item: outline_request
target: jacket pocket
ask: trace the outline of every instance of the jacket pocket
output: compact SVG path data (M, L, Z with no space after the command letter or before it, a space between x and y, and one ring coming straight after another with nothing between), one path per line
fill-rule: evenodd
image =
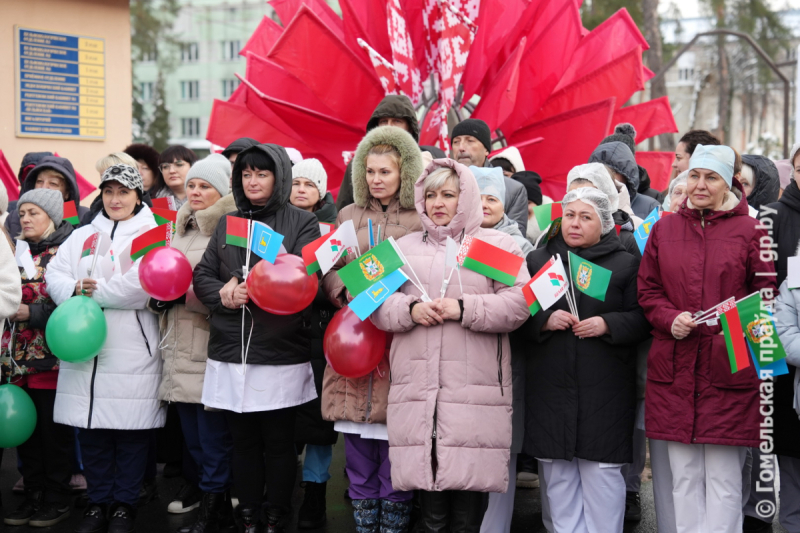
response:
M725 389L758 389L758 383L757 377L751 362L751 366L735 373L731 373L731 366L725 341L724 335L713 335L711 344L710 365L711 382L714 387Z
M655 331L653 342L648 355L647 364L647 379L652 381L666 383L672 383L674 379L674 356L677 343L676 339Z

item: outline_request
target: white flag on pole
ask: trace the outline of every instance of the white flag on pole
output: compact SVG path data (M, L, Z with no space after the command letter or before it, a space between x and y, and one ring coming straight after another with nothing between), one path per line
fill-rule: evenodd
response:
M29 245L26 241L21 239L17 241L16 246L15 258L18 266L24 269L27 279L31 280L35 278L37 273L37 269L33 260Z
M325 242L315 252L316 257L323 275L327 273L340 258L349 253L356 253L357 256L361 256L355 229L352 220L347 220L339 226L337 230L328 236Z

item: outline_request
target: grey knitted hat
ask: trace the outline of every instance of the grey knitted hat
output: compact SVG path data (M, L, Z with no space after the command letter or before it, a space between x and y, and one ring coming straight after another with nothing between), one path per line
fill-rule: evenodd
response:
M229 160L220 154L212 154L196 162L188 171L185 182L186 187L191 179L201 179L207 182L218 191L221 196L225 196L230 193L231 164Z
M125 164L117 164L109 167L103 172L101 180L101 189L104 183L112 181L117 181L125 187L133 190L137 190L141 196L144 192L143 180L137 169Z
M327 190L327 174L322 164L318 159L310 158L301 161L295 164L292 169L292 178L305 178L311 181L318 189L321 198L325 197Z
M23 194L19 199L17 203L17 209L19 210L23 204L28 203L33 204L45 211L57 229L60 226L63 219L64 207L63 195L60 191L50 189L40 188L38 189L33 189Z

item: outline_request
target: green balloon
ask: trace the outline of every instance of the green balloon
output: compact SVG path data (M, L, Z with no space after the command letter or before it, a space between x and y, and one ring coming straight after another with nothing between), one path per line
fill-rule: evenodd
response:
M35 429L37 418L35 406L29 395L20 387L10 384L0 385L0 448L10 448L19 446L28 440Z
M107 326L105 316L102 310L96 302L87 296L74 296L56 308L48 320L45 333L48 347L55 356L64 361L74 363L87 361L95 357L101 350L107 337Z

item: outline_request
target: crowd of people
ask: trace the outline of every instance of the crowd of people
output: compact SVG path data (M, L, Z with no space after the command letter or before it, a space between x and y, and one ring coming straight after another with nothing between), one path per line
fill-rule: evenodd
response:
M800 254L800 144L794 146L788 163L734 151L706 131L692 130L679 139L669 187L659 192L635 157L636 131L623 123L567 176L563 199L543 195L540 177L513 146L492 154L492 133L484 121L468 118L453 127L451 154L419 143L419 122L409 99L388 95L373 112L334 202L324 165L292 149L244 137L201 160L187 147L173 145L162 152L138 143L99 159L100 192L90 205L82 205L71 161L48 153L27 153L21 164L19 201L0 201L6 239L0 239L0 314L3 318L2 379L25 389L37 408L34 434L17 448L22 503L4 511L5 525L50 527L71 516L74 490L85 490L83 515L75 533L129 533L135 530L137 507L154 498L157 461L187 482L166 509L173 514L200 509L182 533L283 532L296 517L300 530L324 527L334 444L342 433L356 533L510 532L516 489L540 487L544 526L551 532L621 532L624 522L641 520L640 482L649 449L659 533L770 531L778 501L782 527L800 533L800 298L790 285L792 258ZM262 258L228 242L228 214L262 223L283 236L284 253L296 255L321 236L320 223L353 225L360 250L392 237L412 277L367 319L388 335L384 357L373 371L359 379L340 375L326 361L322 340L335 313L353 299L338 272L359 255L349 252L322 276L314 302L300 313L271 314L249 300L246 273ZM158 198L167 198L177 211L171 246L184 254L194 270L191 288L177 300L162 301L147 295L139 279L140 260L108 277L94 275L83 243L96 232L107 234L115 251L158 223L151 208ZM758 374L755 364L733 373L721 322L700 320L703 311L756 292L766 301L790 363L783 375ZM87 362L62 362L49 350L44 333L53 310L75 295L90 297L103 309L109 334L99 354ZM603 298L577 292L535 312L522 289L541 270L560 261L571 278L573 257L610 272ZM448 241L461 244L475 238L516 256L522 266L507 284L464 267L450 283ZM555 201L561 203L561 216L542 226L533 208ZM635 233L654 211L662 213L643 248ZM291 509L300 456L302 461L303 505ZM35 270L16 266L14 249L28 247ZM66 220L64 205L74 203L79 220Z

